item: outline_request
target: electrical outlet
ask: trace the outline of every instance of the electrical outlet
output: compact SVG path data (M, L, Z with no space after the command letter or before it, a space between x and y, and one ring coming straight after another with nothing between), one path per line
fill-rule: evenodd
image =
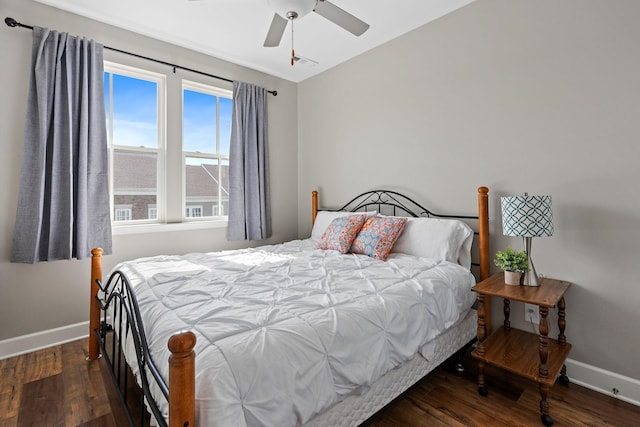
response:
M540 320L539 319L539 307L536 305L532 304L528 304L524 303L525 309L525 321L527 322L531 322L535 324L539 324Z

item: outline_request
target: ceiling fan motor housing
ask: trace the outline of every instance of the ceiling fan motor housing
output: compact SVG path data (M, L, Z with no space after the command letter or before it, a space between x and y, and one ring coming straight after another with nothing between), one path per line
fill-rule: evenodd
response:
M273 11L285 19L300 18L311 12L315 9L318 0L267 0L267 3ZM289 13L294 11L298 16Z

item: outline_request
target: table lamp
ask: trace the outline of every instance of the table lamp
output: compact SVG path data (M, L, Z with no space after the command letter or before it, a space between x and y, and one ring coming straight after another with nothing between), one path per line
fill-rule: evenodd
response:
M504 236L516 236L523 237L528 260L529 268L524 277L523 284L530 286L539 286L538 276L531 258L531 238L542 236L553 236L552 203L551 196L530 196L526 193L522 196L515 196L501 197L502 222L503 232Z

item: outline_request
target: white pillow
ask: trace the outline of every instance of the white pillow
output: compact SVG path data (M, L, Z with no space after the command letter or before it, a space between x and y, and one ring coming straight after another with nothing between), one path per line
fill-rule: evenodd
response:
M392 249L391 253L402 253L416 256L457 263L467 268L471 268L471 247L473 239L473 231L467 224L458 220L420 217L418 218L410 217L403 232L399 237Z
M376 215L377 211L358 212L338 211L318 211L313 227L311 235L311 239L318 241L320 241L324 232L332 221L336 218L345 216L354 215L366 215L367 217Z

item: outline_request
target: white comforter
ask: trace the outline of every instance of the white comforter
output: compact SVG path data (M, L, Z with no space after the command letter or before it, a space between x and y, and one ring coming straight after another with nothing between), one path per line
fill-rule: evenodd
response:
M365 256L317 250L313 240L301 240L278 245L235 251L146 258L120 264L115 268L124 272L136 290L152 355L164 376L168 379L168 338L175 332L188 329L196 334L196 375L197 423L201 426L294 426L302 424L348 395L360 392L389 370L421 351L426 358L426 344L464 316L475 299L470 287L474 284L474 277L460 265L393 253L386 263Z

